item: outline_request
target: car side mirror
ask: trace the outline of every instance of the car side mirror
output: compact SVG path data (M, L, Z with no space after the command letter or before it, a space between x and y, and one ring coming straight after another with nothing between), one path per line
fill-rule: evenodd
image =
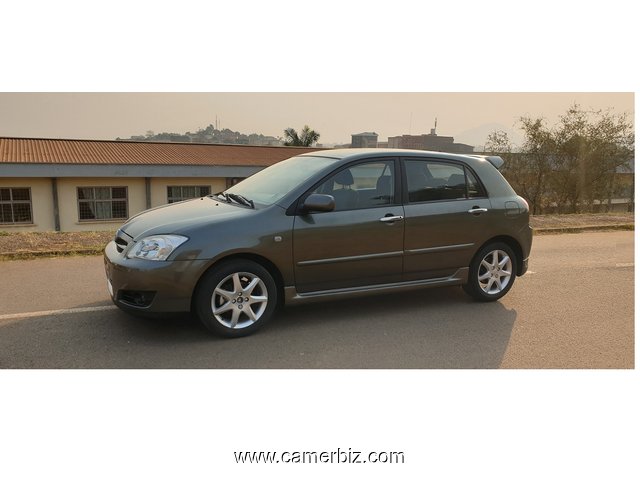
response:
M333 196L324 194L312 194L307 197L303 203L302 208L305 213L312 212L329 212L335 210L335 200Z

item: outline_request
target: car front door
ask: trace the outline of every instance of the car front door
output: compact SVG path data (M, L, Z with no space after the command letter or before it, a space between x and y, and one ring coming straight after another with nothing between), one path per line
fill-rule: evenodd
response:
M335 209L329 212L299 213L294 220L293 250L296 288L299 293L313 292L396 282L401 280L404 230L404 210L401 204L398 161L394 159L374 159L343 167L308 193L331 194L335 200Z
M405 204L404 281L450 277L460 268L468 267L475 252L488 236L490 202L481 184L474 173L466 166L460 163L426 159L403 159L404 182L407 188L403 195Z

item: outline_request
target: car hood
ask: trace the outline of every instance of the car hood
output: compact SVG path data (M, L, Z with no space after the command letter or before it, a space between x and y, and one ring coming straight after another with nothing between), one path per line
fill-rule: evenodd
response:
M119 229L134 239L144 236L159 234L186 234L190 231L204 225L238 218L253 214L255 210L223 202L211 197L200 198L166 205L147 210L131 218Z

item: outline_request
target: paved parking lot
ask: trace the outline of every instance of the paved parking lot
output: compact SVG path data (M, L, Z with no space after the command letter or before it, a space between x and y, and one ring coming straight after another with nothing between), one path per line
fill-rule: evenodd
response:
M134 318L114 308L108 297L101 257L79 257L0 262L0 368L634 368L634 236L632 231L535 236L529 274L517 279L512 291L498 303L484 304L474 303L458 288L445 288L288 308L254 336L231 340L215 338L188 315L156 320Z

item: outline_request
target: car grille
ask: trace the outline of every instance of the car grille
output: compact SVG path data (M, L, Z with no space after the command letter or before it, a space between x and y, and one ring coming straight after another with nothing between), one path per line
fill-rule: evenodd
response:
M119 253L122 253L128 245L133 238L120 229L116 233L114 240L116 244L116 248Z

